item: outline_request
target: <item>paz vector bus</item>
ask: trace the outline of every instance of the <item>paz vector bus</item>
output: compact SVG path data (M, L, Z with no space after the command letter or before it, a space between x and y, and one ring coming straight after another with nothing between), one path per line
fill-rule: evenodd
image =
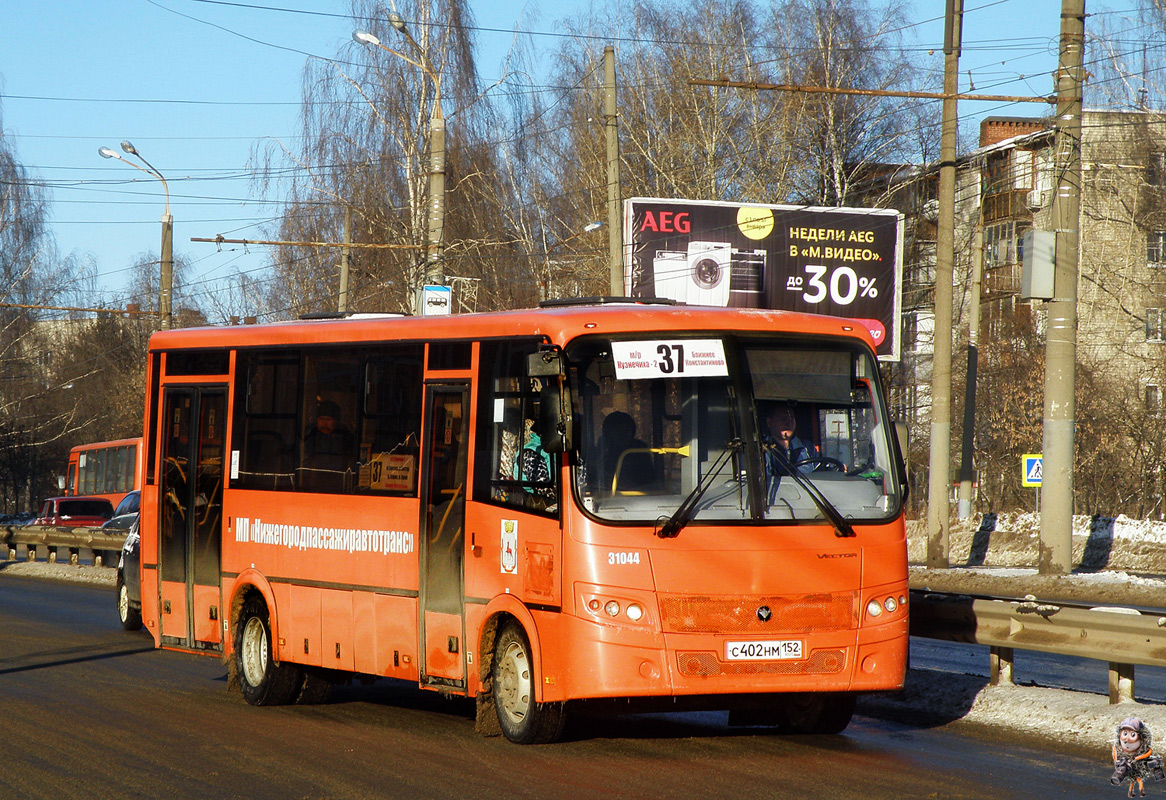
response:
M149 341L141 531L142 618L158 647L221 656L248 703L259 705L322 701L333 684L355 675L397 679L476 700L478 726L520 744L555 740L570 710L616 700L626 709L727 709L739 719L791 732L839 732L850 722L856 693L899 688L904 680L908 639L904 464L867 331L849 320L785 312L594 300L554 304L537 309L443 317L356 315L342 319L161 331ZM771 418L781 417L796 448L772 431Z

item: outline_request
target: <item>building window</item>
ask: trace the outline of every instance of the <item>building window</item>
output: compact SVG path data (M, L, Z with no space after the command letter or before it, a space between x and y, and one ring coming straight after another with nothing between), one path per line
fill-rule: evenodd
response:
M1161 399L1160 386L1153 384L1148 384L1145 389L1145 400L1146 410L1152 413L1157 413L1160 409Z
M1158 187L1166 183L1166 152L1158 151L1149 153L1146 175L1147 184L1151 186Z
M1017 264L1022 260L1022 244L1024 232L1027 226L1018 226L1014 221L983 226L983 242L984 266L989 269Z
M1164 310L1159 308L1146 308L1146 342L1161 342L1165 341L1163 333Z
M1161 268L1166 268L1166 231L1150 231L1147 236L1147 262L1150 267Z

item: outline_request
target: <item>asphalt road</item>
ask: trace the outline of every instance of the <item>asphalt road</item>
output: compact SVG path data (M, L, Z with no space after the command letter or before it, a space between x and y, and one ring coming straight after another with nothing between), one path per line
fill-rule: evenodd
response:
M0 569L0 798L249 798L256 800L299 798L646 798L938 798L1120 797L1107 780L1111 767L1104 758L1089 759L976 736L954 727L922 728L859 717L841 737L781 737L757 729L728 728L723 714L577 718L562 744L524 748L474 734L470 706L388 680L339 688L328 705L255 709L226 689L225 669L216 659L154 650L149 635L124 633L117 624L112 589L3 575Z

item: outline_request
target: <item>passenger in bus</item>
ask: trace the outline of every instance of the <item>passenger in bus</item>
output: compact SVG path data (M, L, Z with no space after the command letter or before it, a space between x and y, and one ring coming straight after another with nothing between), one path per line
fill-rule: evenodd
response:
M656 470L646 443L636 437L636 424L631 415L621 411L613 411L606 416L602 425L600 444L601 459L600 490L604 492L641 491L650 489L657 485Z
M556 492L553 484L554 466L553 457L544 449L541 436L534 419L526 419L524 423L523 445L515 458L513 478L520 482L532 505L543 508L554 505L556 501Z
M317 405L315 425L304 436L304 466L307 470L306 483L309 488L334 490L344 488L345 473L351 472L355 461L354 437L343 425L340 418L341 412L339 405L332 401L324 400Z

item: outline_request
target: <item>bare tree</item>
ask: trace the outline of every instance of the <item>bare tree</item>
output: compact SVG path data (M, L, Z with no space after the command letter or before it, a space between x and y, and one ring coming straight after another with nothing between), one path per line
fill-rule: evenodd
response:
M455 263L461 241L455 233L465 217L461 205L478 170L481 125L474 107L480 95L472 53L472 17L465 4L456 0L418 0L397 4L396 10L407 25L408 38L389 24L390 9L376 0L354 0L354 27L378 36L384 47L349 44L336 60L309 62L304 74L303 149L264 152L265 178L270 187L281 183L287 173L290 204L280 220L279 238L289 241L341 241L346 210L351 211L353 242L397 246L402 249L359 249L354 259L349 290L353 306L390 310L410 310L421 277L429 215L428 178L429 131L440 89L441 110L448 124L446 164L447 175L446 226L450 261ZM338 285L338 253L332 249L288 245L278 248L274 268L277 277L269 297L275 311L287 314L336 309ZM457 264L452 262L445 271L457 275Z
M45 306L57 305L77 283L79 275L76 259L60 258L47 227L48 199L42 187L30 179L3 135L0 124L0 361L4 366L0 382L0 493L8 510L19 504L26 509L50 483L53 464L66 435L77 426L78 412L59 391L59 381L53 370L56 342Z
M1087 68L1090 75L1084 86L1086 102L1091 106L1118 109L1162 109L1166 103L1166 89L1161 66L1166 55L1166 0L1137 0L1128 9L1091 16L1087 33Z
M894 1L877 7L866 0L784 0L773 7L774 45L780 47L782 82L811 86L887 90L908 88L919 76L901 42L901 31L906 28L903 4ZM798 96L797 131L792 140L796 148L795 194L802 202L834 206L853 202L852 187L880 163L901 160L905 154L915 155L917 122L902 99L853 95L811 94Z

